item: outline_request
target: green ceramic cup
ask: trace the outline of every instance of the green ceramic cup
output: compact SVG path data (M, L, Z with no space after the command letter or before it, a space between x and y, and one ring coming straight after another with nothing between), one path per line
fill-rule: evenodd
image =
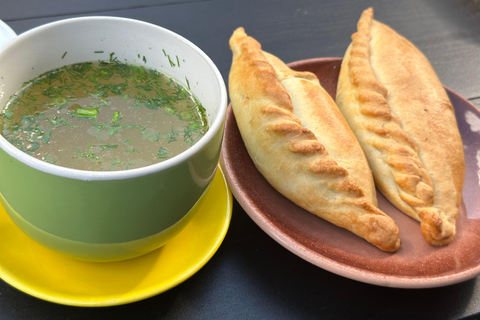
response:
M129 63L139 63L164 72L188 86L206 109L209 126L208 132L193 146L181 154L163 162L145 167L123 171L101 172L77 170L53 165L34 158L20 151L0 136L0 200L9 215L22 231L39 243L51 249L74 258L92 261L113 261L131 258L147 253L165 244L187 225L207 190L216 172L222 139L227 101L227 95L224 81L214 63L198 48L188 40L164 28L140 21L114 17L88 17L63 20L41 26L17 36L0 49L0 107L4 107L8 99L25 82L44 72L69 64L89 61L108 60L111 53L121 61Z

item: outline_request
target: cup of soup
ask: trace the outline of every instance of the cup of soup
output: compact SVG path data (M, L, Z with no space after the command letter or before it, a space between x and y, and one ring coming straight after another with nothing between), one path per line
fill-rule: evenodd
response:
M114 17L84 17L53 22L28 31L14 38L0 49L0 201L15 224L32 239L53 250L77 259L93 261L114 261L136 257L161 247L181 231L188 223L206 193L217 169L222 139L227 101L226 88L221 74L208 56L190 41L162 27L136 20Z

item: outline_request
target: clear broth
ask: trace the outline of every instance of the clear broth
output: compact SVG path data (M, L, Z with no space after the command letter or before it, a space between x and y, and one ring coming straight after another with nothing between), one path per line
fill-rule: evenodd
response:
M100 61L80 63L66 66L46 73L28 82L10 98L3 111L1 119L2 133L7 140L21 150L41 160L61 166L84 170L100 171L121 170L136 168L160 162L179 154L197 142L208 129L204 108L187 88L169 76L159 71L116 61L104 62Z

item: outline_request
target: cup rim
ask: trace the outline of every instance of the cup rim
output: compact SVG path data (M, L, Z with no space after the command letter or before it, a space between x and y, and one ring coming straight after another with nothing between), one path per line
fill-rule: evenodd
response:
M203 148L216 134L223 124L227 106L227 92L225 83L221 74L217 67L210 58L200 48L184 37L168 29L154 24L139 20L121 17L103 16L91 16L87 17L79 17L64 19L41 25L26 31L10 41L1 49L3 51L10 47L15 45L17 39L21 39L33 36L38 32L42 32L46 29L53 28L69 23L74 23L104 20L109 21L123 22L142 25L158 30L171 36L193 48L195 52L201 56L210 67L215 75L216 82L220 90L219 110L212 123L209 123L209 130L192 146L178 155L161 162L142 167L125 170L113 171L92 171L76 169L52 164L41 160L27 154L14 146L9 142L0 134L0 147L17 160L33 168L46 173L68 178L87 181L112 180L128 179L147 175L166 170L178 164L186 161Z

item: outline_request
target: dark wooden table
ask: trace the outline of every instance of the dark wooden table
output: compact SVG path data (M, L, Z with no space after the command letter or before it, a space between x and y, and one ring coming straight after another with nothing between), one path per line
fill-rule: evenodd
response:
M347 1L295 0L79 0L72 1L58 0L39 1L27 0L3 1L0 7L0 17L18 34L45 23L71 17L96 15L119 16L142 20L165 27L186 37L206 52L216 64L227 82L231 58L228 41L233 30L240 25L261 42L265 50L275 54L287 62L316 57L342 57L361 11L372 5L375 9L377 19L388 24L416 44L430 60L443 83L480 107L480 0ZM0 319L455 319L480 316L480 277L450 286L427 289L398 289L375 286L344 278L321 269L301 259L284 248L263 232L235 201L231 226L223 243L214 257L198 272L185 282L166 292L145 300L115 307L85 308L58 305L29 296L0 280Z

